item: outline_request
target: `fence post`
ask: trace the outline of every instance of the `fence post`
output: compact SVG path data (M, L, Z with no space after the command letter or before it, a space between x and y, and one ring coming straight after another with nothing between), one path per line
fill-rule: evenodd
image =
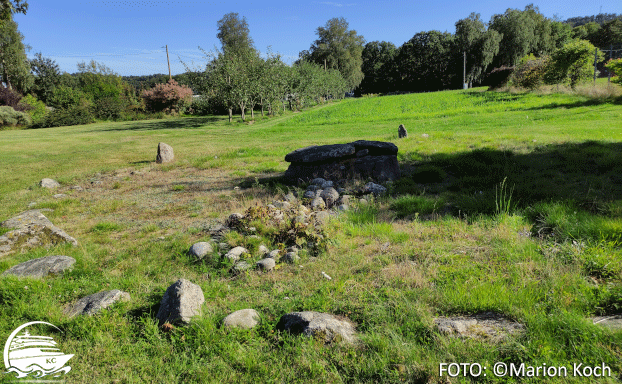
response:
M594 86L596 85L597 67L597 56L598 48L595 48L594 68Z

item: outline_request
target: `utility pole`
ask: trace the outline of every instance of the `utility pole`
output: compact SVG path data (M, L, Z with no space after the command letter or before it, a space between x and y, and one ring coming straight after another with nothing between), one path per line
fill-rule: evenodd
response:
M171 80L172 79L170 67L169 55L168 51L168 47L169 46L165 45L167 54L167 59L169 74L169 80Z
M610 46L609 54L609 58L610 60L612 59L613 45L612 43ZM608 69L608 84L612 83L611 82L611 70Z

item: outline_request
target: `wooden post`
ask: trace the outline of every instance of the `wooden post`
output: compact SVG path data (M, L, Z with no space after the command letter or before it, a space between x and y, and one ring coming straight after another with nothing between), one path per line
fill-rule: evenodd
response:
M594 86L596 85L597 67L597 56L598 48L595 48L594 68Z
M168 46L166 45L167 59L169 74L169 80L171 80L172 79L170 67L169 55L168 50Z

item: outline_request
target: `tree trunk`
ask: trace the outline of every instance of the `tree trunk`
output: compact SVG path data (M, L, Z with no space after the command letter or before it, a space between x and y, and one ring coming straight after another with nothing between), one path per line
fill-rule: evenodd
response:
M229 121L231 124L232 120L232 108L230 108L232 107L228 108Z
M245 121L245 103L240 103L239 106L241 111L241 115L242 121Z

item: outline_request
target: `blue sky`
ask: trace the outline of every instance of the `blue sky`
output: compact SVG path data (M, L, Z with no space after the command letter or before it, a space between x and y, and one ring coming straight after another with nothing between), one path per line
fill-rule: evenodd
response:
M472 2L456 0L433 0L408 2L347 0L294 2L265 0L257 1L73 1L30 0L28 14L15 16L25 43L31 46L29 58L38 52L55 60L64 72L76 72L76 63L93 59L108 66L120 75L141 75L168 72L164 46L168 44L172 74L186 72L180 58L193 68L202 67L206 60L198 46L208 51L220 46L217 37L217 22L225 13L234 12L246 17L256 48L265 53L270 45L273 52L279 52L289 64L297 58L300 51L307 49L316 38L315 31L332 17L345 17L351 28L363 35L367 42L377 40L389 41L399 46L418 32L433 30L455 32L454 23L472 12L480 13L484 21L489 21L493 14L502 13L509 8L523 9L530 0L501 2L490 0ZM622 13L619 1L604 0L548 0L535 4L545 16L565 18L603 13Z

